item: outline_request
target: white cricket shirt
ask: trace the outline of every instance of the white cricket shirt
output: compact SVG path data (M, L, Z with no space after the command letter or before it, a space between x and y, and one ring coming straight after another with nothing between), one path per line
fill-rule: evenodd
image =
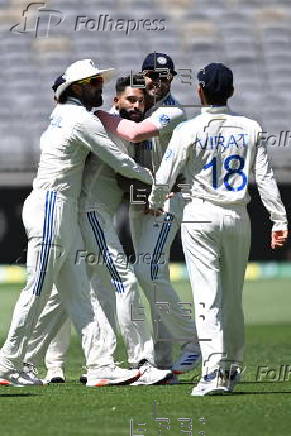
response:
M156 184L153 188L149 201L150 207L154 209L163 208L164 201L175 181L178 174L183 170L187 185L185 197L199 197L221 205L247 204L250 199L248 192L249 176L254 173L261 198L274 224L273 230L283 230L287 228L286 212L281 200L273 172L268 159L266 147L261 139L262 127L255 121L231 112L228 107L213 107L202 107L202 113L195 118L182 123L174 130L172 138L156 176Z
M115 144L108 137L102 126L101 122L76 99L71 98L64 104L58 104L52 112L50 125L40 138L40 143L41 153L38 172L33 184L34 189L48 190L48 189L57 191L65 196L76 198L80 195L83 171L86 157L90 151L98 156L99 160L107 164L109 167L127 177L136 177L146 183L152 184L152 177L149 171L141 167Z
M138 153L138 162L144 166L153 170L154 174L156 173L162 161L163 156L171 139L172 133L176 126L184 120L186 119L186 113L176 99L169 94L159 101L150 109L146 112L145 117L149 119L157 128L159 131L159 136L154 137L149 140L139 144Z

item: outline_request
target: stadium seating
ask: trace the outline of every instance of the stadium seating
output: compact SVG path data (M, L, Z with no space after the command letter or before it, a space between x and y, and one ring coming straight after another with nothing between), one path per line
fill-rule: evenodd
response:
M0 27L2 44L0 48L1 62L0 78L5 85L2 89L0 116L0 170L31 170L38 159L38 138L46 123L53 106L51 85L55 77L62 72L67 64L79 58L92 57L102 66L114 66L120 75L129 73L131 69L139 70L144 55L155 50L169 53L175 59L177 69L191 69L192 85L182 83L181 70L173 85L176 96L185 105L199 102L194 96L196 71L210 61L222 61L234 70L236 90L232 103L233 109L256 117L271 134L290 129L291 114L289 107L291 100L291 32L290 24L291 12L290 0L264 0L264 8L260 0L154 0L68 0L64 2L53 0L47 2L47 8L56 10L63 14L63 22L57 26L51 26L48 39L41 35L37 39L31 30L20 33L9 31L12 26L23 21L22 12L27 6L27 2L20 0L3 0L0 4ZM166 31L132 31L127 35L122 31L74 30L77 16L83 15L97 20L99 14L107 14L113 18L136 19L161 17L166 19ZM286 166L291 170L291 163L288 157L289 150L279 151L270 146L273 163L280 181L291 181ZM105 106L111 104L113 88L108 85L104 91ZM189 108L189 115L198 110Z

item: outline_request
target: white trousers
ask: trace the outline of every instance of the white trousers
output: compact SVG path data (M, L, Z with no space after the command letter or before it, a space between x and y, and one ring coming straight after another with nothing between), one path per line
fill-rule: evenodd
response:
M90 212L80 214L80 225L85 245L85 249L78 250L75 255L75 263L86 267L91 286L91 296L96 318L100 320L102 327L100 335L101 353L99 357L100 362L112 360L116 345L116 317L127 348L129 365L136 365L140 360L147 359L153 363L153 342L147 320L135 317L135 310L139 305L139 296L138 287L132 265L128 264L125 254L121 245L113 223L113 215L104 210L95 210ZM37 364L42 356L44 350L41 343L38 344L39 333L42 329L42 320L49 317L51 325L58 324L59 329L66 319L64 308L55 288L41 318L30 342L29 351L25 358L27 362ZM62 330L53 341L49 353L49 359L52 366L63 366L66 350L64 344L68 344L68 331ZM61 318L62 324L58 323Z
M128 361L130 365L136 365L140 360L146 359L153 363L153 342L147 319L136 315L136 310L139 306L139 294L138 283L134 273L133 266L129 263L119 239L114 224L114 215L104 210L95 210L81 215L80 222L83 235L88 255L92 254L97 258L91 264L89 258L85 260L90 271L91 284L98 298L105 313L108 317L114 329L113 318L117 318L118 324L128 352Z
M46 363L47 369L54 368L63 368L65 364L66 356L69 347L71 336L71 323L59 292L56 286L54 285L50 296L40 316L37 324L30 336L24 361L36 366L43 361L46 354ZM101 327L99 331L98 342L98 348L95 354L94 366L105 365L109 365L114 363L113 352L116 344L114 332L94 292L91 287L91 295L90 295L92 307L95 317Z
M247 265L250 245L250 223L248 213L245 206L228 207L215 205L209 202L194 198L184 209L182 229L182 241L195 304L195 314L197 330L202 354L202 376L219 367L228 369L233 365L240 365L243 359L244 337L244 321L242 305L242 294L245 270Z
M33 191L24 203L23 214L23 221L28 237L27 270L28 275L27 284L21 293L15 307L7 339L0 351L0 364L12 370L21 370L25 356L28 340L37 325L40 316L51 294L53 285L55 282L66 313L72 320L80 336L88 368L94 367L97 357L100 353L99 349L100 327L94 315L89 292L89 287L85 266L81 263L77 265L73 254L84 247L77 219L77 205L74 200L70 200L53 191ZM52 336L57 333L57 322L53 331ZM43 324L43 332L48 325Z
M55 338L50 343L46 354L45 361L46 366L48 370L54 370L55 368L59 368L63 369L65 364L66 358L70 343L71 337L71 322L68 317L59 330Z
M136 258L135 267L136 276L150 305L153 326L155 346L155 360L157 365L161 367L170 367L172 363L172 344L176 342L190 350L197 339L195 324L187 311L190 302L183 302L177 294L170 281L169 262L171 245L181 224L184 202L183 197L179 193L167 201L165 208L166 213L160 217L154 217L150 215L144 215L144 205L130 205L130 225Z

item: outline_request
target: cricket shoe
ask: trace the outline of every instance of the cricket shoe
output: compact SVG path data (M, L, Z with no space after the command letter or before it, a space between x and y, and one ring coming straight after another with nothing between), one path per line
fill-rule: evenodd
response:
M236 366L235 368L231 368L230 370L225 370L224 372L227 391L228 392L232 393L233 392L236 385L240 382L241 372L240 368Z
M127 385L133 383L138 380L141 375L140 371L137 369L130 370L121 368L113 364L111 365L101 366L97 368L89 370L86 375L87 379L86 386L89 387L95 387L117 385Z
M31 384L43 384L47 384L45 380L42 380L38 377L38 371L36 367L33 364L29 363L24 363L23 370L19 375L27 380L31 380Z
M55 384L60 384L65 383L66 380L65 377L63 369L60 367L52 367L54 368L49 368L46 376L45 381L50 384L50 383Z
M0 366L0 387L3 386L14 386L14 384L12 380L11 379L11 371L10 371L1 365Z
M227 382L225 381L225 377L224 372L218 369L202 377L196 387L194 387L191 393L191 396L200 396L198 397L207 396L222 395L229 392L227 388Z
M175 374L182 374L188 371L190 371L194 369L200 364L201 360L201 355L200 348L198 345L196 350L191 351L184 351L178 360L173 364L172 368L172 372Z
M171 370L163 370L155 368L151 363L146 360L144 360L140 362L139 366L139 370L141 374L140 378L132 384L135 385L148 385L163 384L167 384L167 381L171 380L173 376L173 374Z
M0 369L0 385L4 386L21 387L29 386L34 385L43 385L43 381L36 377L32 378L29 376L24 372L17 373L15 370L8 370L1 366Z
M81 384L86 384L87 382L87 373L83 373L85 374L82 374L79 380Z
M82 375L81 373L80 380L79 378L80 383L85 385L87 382L87 373L83 373ZM116 361L115 363L118 367L119 365L124 363L124 361ZM131 369L137 369L138 367L138 363L136 366L128 368ZM86 369L86 366L81 367L84 369Z

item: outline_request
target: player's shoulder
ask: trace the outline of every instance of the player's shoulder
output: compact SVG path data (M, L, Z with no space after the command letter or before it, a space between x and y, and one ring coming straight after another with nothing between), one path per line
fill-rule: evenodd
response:
M161 102L161 104L156 108L154 108L150 116L151 119L157 121L160 125L164 127L173 122L181 121L185 119L185 113L182 107L175 105L169 105L167 104L167 100L165 100Z
M55 109L53 113L56 114L60 115L65 119L74 123L77 120L81 121L86 118L86 108L82 105L72 104L67 103L63 104L58 104Z
M193 119L189 119L191 120L187 120L183 121L176 126L175 131L180 131L180 132L185 130L189 130L188 129L193 123Z
M75 105L68 104L57 104L52 112L50 118L50 122L51 126L56 127L62 127L66 129L66 130L70 130L75 129L75 126L83 122L86 116L85 113L86 111L84 107Z
M76 128L83 130L86 130L91 131L95 133L106 134L105 130L101 122L97 116L92 112L87 110L84 106L77 106L74 110L73 117L75 121Z
M175 131L179 132L180 133L187 133L185 132L193 133L195 130L196 126L199 128L201 128L201 124L202 118L201 114L198 115L190 119L186 120L183 121L176 126Z
M243 127L247 129L251 129L255 131L259 131L263 129L262 128L258 121L250 117L245 114L240 113L233 111L232 110L229 114L229 118L231 118L232 119Z
M187 142L192 142L197 130L198 127L199 129L199 122L196 129L196 119L189 119L191 120L186 120L179 123L175 128L173 132L173 136L177 138L183 138L183 141Z

